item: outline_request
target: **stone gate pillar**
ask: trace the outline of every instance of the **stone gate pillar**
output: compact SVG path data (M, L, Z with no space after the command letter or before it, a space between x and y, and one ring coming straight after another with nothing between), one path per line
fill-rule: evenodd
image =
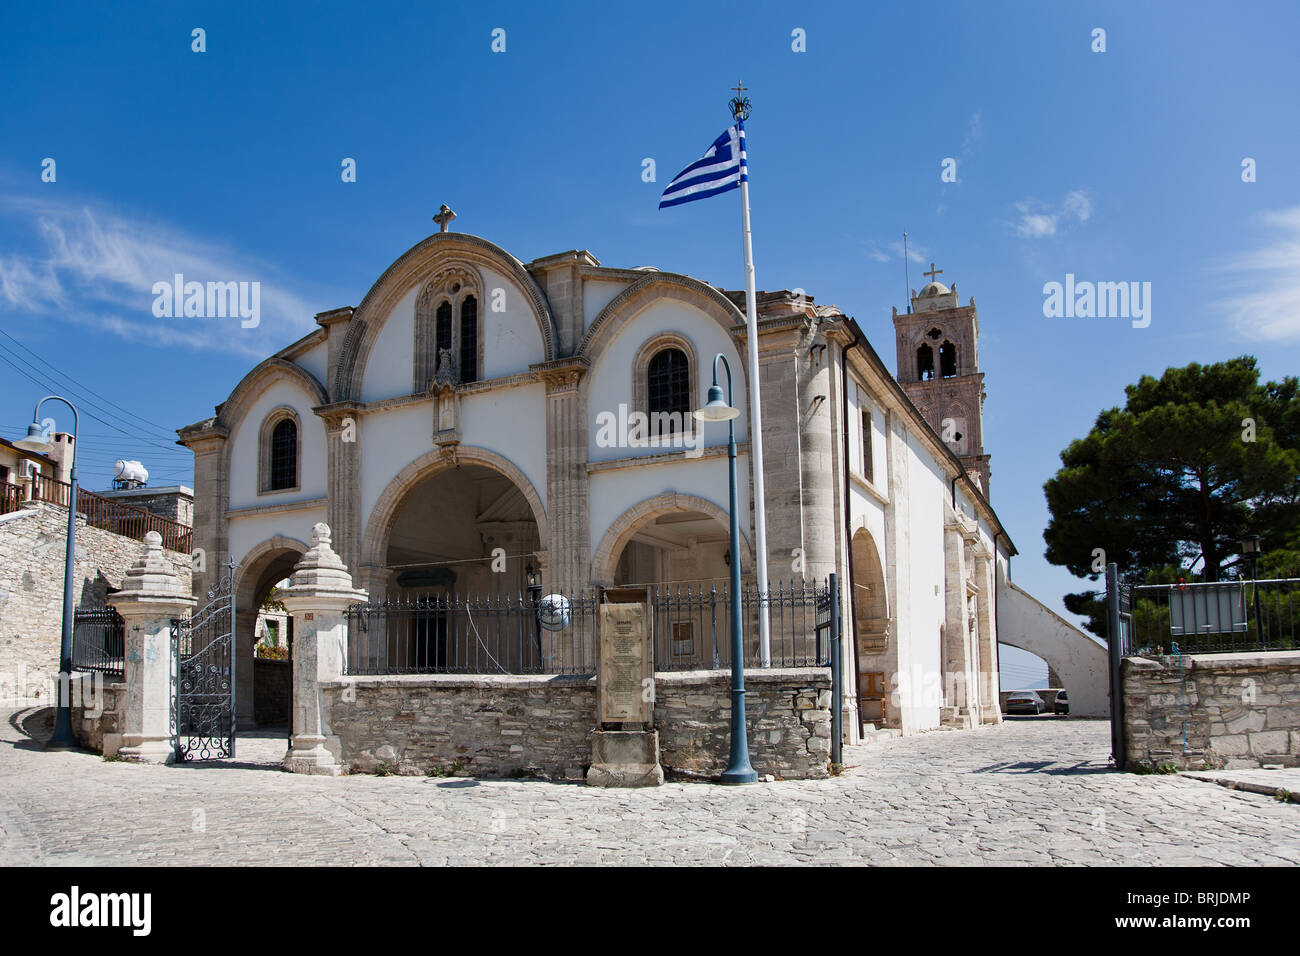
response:
M342 675L347 635L346 610L350 604L367 601L367 592L356 588L344 563L332 549L330 527L318 522L312 529L311 547L296 566L280 599L294 620L292 736L282 766L292 772L335 776L343 771L336 758L337 746L332 747L319 682Z
M146 763L171 763L175 756L170 724L172 661L171 620L187 615L197 603L163 554L161 536L152 530L145 535L143 555L127 572L120 590L106 598L125 621L125 654L124 675L127 688L122 718L122 744L117 753L124 760Z

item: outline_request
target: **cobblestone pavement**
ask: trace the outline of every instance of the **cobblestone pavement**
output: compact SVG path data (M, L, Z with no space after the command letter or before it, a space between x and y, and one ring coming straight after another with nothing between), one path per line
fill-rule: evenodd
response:
M1183 777L1119 774L1107 770L1108 724L1079 720L1026 720L968 732L933 732L846 751L847 772L826 781L776 783L736 789L692 782L636 791L603 791L578 784L370 776L323 778L292 775L276 770L282 739L241 740L239 762L225 765L166 767L129 765L82 753L44 753L23 729L43 736L21 710L0 724L0 864L84 865L249 864L452 864L837 863L979 865L984 864L1300 864L1300 806Z

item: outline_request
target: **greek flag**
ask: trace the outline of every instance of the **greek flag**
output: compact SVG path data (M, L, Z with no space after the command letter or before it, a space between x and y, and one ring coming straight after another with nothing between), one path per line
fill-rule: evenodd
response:
M738 122L714 141L703 157L679 173L663 192L659 209L713 196L738 187L742 181L747 181L744 123Z

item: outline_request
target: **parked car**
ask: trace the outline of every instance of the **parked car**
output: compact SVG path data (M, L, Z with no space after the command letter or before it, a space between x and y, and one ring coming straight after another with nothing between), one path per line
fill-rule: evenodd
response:
M1056 695L1053 706L1055 715L1063 715L1068 716L1070 711L1069 702L1066 690L1063 689Z
M1046 705L1042 698L1034 691L1015 691L1008 696L1004 709L1005 714L1024 714L1041 715L1046 709Z

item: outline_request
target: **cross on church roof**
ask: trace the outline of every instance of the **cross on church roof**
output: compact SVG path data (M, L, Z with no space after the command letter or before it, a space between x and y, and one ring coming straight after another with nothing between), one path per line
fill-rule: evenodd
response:
M439 213L431 218L440 225L440 232L448 232L450 223L458 215L445 203L441 205Z
M938 274L942 274L945 270L937 270L933 261L931 264L931 270L927 272L922 272L923 276L929 276L933 282L935 278Z

